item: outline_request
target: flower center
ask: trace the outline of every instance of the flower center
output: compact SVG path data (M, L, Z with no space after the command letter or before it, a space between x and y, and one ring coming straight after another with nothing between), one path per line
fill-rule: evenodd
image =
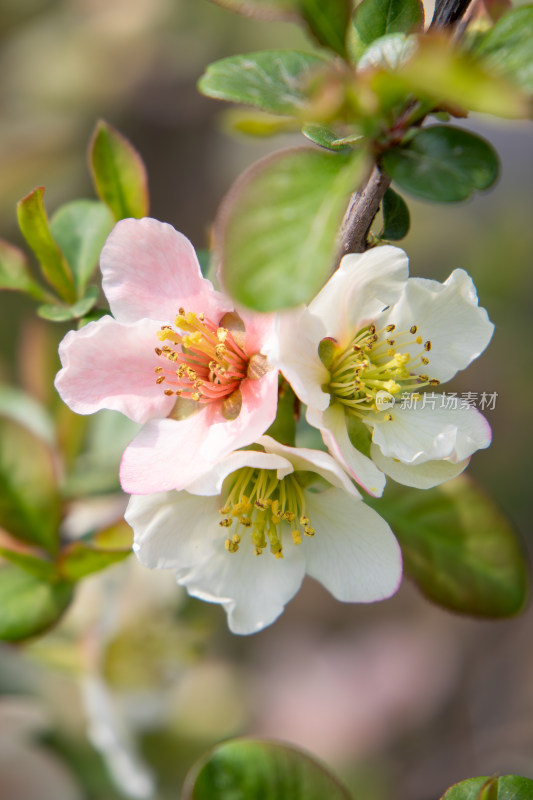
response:
M197 314L180 309L173 325L164 325L156 334L164 345L155 349L156 355L173 363L171 367L158 366L154 369L157 375L156 383L165 385L164 393L205 404L223 400L227 418L236 418L240 410L240 396L239 387L244 378L258 379L266 372L266 358L260 354L248 356L244 349L245 332L243 323L236 314L225 314L220 323L227 319L233 323L234 329L216 324L202 313ZM177 345L176 350L170 345Z
M324 339L319 345L319 355L330 371L330 381L324 388L353 415L363 418L366 412L382 410L379 406L384 393L393 397L404 392L410 393L425 386L437 386L440 382L436 379L430 379L428 375L412 371L429 364L430 341L424 341L422 336L418 334L418 328L415 324L407 331L395 333L395 325L391 324L380 330L372 323L359 331L346 349L340 349L332 339ZM401 351L414 343L422 347L416 355Z
M223 517L218 525L228 529L228 537L225 543L226 548L231 554L237 551L243 535L249 533L255 549L255 553L258 557L268 545L275 558L283 558L282 539L282 522L290 524L293 543L298 546L302 540L302 532L308 536L314 536L315 532L306 513L304 492L296 475L292 473L282 479L278 479L275 470L251 468L242 468L231 475L232 480L224 506L219 510Z

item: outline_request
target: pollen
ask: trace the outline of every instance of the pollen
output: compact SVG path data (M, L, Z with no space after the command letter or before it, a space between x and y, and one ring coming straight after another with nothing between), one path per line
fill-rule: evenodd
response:
M239 469L229 477L224 490L228 494L220 512L223 516L218 525L229 530L224 546L228 552L235 553L245 536L249 536L256 555L260 555L267 549L277 559L283 558L284 547L292 542L296 546L301 544L303 535L311 538L316 534L305 508L305 495L296 472L278 480L276 470L249 468Z

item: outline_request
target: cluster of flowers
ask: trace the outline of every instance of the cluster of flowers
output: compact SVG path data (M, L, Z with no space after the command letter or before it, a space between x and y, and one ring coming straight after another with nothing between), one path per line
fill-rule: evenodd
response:
M427 489L455 476L465 468L472 453L490 444L490 426L474 407L420 409L414 414L399 405L380 412L379 392L397 396L437 386L468 365L488 345L493 328L484 309L478 307L474 284L463 270L455 270L445 283L408 277L408 257L397 247L380 246L361 255L349 254L309 306L275 314L258 314L239 308L203 277L192 244L170 226L152 219L119 221L100 255L103 286L112 314L67 335L60 346L62 366L55 384L63 400L77 413L88 414L103 408L118 410L143 426L124 452L120 474L123 489L132 495L125 517L134 529L136 555L147 567L175 569L178 581L194 596L224 605L232 632L253 633L274 621L308 573L341 601L369 602L387 598L397 590L402 572L400 548L386 521L364 503L354 481L373 497L382 495L387 475L405 485ZM306 420L320 431L329 452L291 447L265 434L276 418L280 374L307 407Z

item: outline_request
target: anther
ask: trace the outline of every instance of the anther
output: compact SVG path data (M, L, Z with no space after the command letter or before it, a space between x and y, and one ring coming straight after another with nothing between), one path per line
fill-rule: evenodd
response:
M396 326L394 325L396 324L391 324L386 327L386 331L389 332L389 333L394 331Z
M153 349L155 349L155 353L159 356L163 355L162 354L162 352L161 348L157 347Z
M431 341L429 340L424 343L424 349L429 352L431 349Z
M427 366L429 363L429 359L425 357L421 357L421 363Z
M157 379L156 377L156 384L160 384L164 382L166 379L164 375L160 375Z
M410 329L410 333L414 335L415 334L416 334L418 329L417 326L418 325L413 325Z
M168 396L172 396L174 393L174 391L170 389L165 389L164 392L164 394Z
M436 379L431 379L428 383L432 386L436 386L440 385L440 380Z

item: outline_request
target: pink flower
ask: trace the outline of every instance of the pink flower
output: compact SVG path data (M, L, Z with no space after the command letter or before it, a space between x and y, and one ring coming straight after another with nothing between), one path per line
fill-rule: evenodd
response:
M274 316L234 310L233 303L202 277L195 251L188 239L168 224L147 218L121 220L112 231L101 254L102 286L113 314L66 335L59 348L62 367L56 378L56 388L66 404L79 414L91 414L103 408L117 410L144 426L124 452L120 473L122 486L129 494L182 489L204 472L216 459L251 443L267 429L276 417L278 372L269 368L263 353L273 346Z

